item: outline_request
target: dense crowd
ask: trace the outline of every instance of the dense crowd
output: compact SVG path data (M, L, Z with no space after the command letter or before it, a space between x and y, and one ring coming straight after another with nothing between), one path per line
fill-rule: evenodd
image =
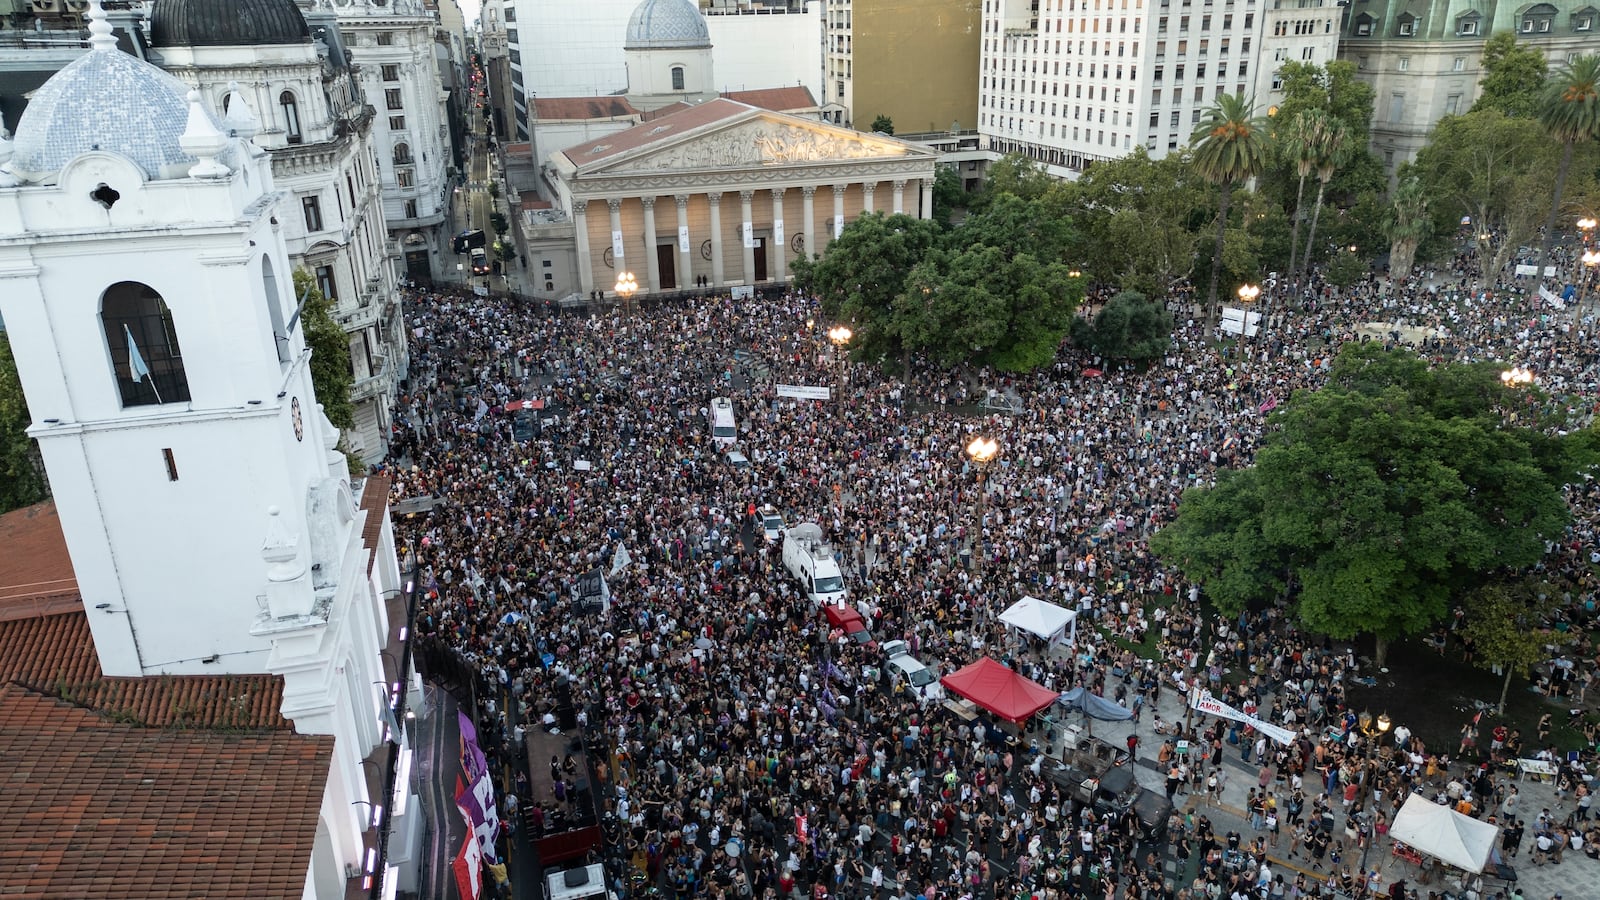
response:
M1228 350L1201 341L1197 322L1182 322L1171 353L1145 371L1105 366L1066 350L1052 369L1016 379L922 368L902 381L841 361L812 325L818 310L802 296L747 301L716 295L621 315L557 316L545 308L445 289L414 289L406 305L412 327L410 391L397 406L390 470L396 499L433 495L446 502L404 525L430 590L415 627L457 649L498 697L480 731L509 741L512 722L553 723L559 680L571 680L581 723L613 747L606 802L645 881L681 897L819 896L1286 897L1365 893L1371 885L1353 862L1413 791L1505 824L1508 856L1525 835L1539 862L1600 847L1589 821L1588 774L1540 735L1479 735L1469 722L1457 747L1427 746L1411 733L1369 734L1343 701L1362 664L1350 649L1301 632L1276 608L1232 618L1204 614L1196 590L1149 555L1147 536L1175 516L1180 493L1252 458L1268 411L1296 389L1317 387L1341 342L1425 334L1418 350L1431 359L1490 359L1536 368L1555 403L1588 417L1600 382L1593 324L1512 286L1489 294L1376 279L1341 292L1315 282L1302 299L1269 308L1264 335ZM1207 815L1174 814L1164 848L1142 841L1135 816L1085 807L1044 774L1040 749L1055 734L1028 728L1011 740L888 678L880 650L831 631L784 570L755 519L765 506L825 529L876 640L904 639L915 657L947 674L987 653L1055 691L1083 686L1154 720L1155 738L1130 748L1165 771L1168 797L1222 800L1232 753L1260 771L1243 804L1250 831L1216 834ZM1572 489L1576 523L1545 561L1574 628L1594 616L1590 564L1600 498L1591 482ZM1202 716L1184 737L1200 752L1177 754L1178 728L1153 712L1198 681L1232 704L1300 732L1291 745ZM1498 762L1541 753L1563 766L1569 810L1520 809ZM1001 626L997 612L1027 594L1079 611L1075 643L1049 647ZM1594 670L1595 648L1579 642L1542 669L1542 689L1580 702ZM744 466L733 466L709 435L707 404L719 395L734 397ZM611 572L608 610L580 608L574 584L594 569ZM962 450L979 433L998 440L1002 454L980 479ZM1017 414L976 415L972 404L991 387L1022 400ZM834 385L831 402L780 398L776 384ZM567 813L556 804L522 802L535 830ZM1267 853L1302 860L1308 874L1273 872ZM1154 634L1163 652L1155 662L1126 649ZM1470 652L1447 622L1435 639L1450 652ZM536 413L505 413L507 402L542 400ZM1193 878L1163 873L1170 853Z

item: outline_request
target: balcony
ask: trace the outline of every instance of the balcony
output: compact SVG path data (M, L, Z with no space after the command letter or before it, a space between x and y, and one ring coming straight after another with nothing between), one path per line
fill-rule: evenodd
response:
M372 400L386 401L388 392L393 389L394 381L390 374L390 367L386 357L380 356L374 359L374 371L367 377L356 380L351 388L351 400L357 404Z

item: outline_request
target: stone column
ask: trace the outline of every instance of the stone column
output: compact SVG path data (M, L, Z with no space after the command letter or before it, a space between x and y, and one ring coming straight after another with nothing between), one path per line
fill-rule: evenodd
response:
M619 238L621 231L620 206L623 201L619 198L608 198L606 201L609 209L610 239L613 252L613 278L627 270L625 259L625 241ZM607 285L605 289L609 289L613 285Z
M688 239L688 217L687 208L690 196L678 194L674 197L677 213L678 234L676 241L679 257L679 270L677 274L677 288L681 289L692 286L694 278L693 269L693 258L694 246L692 240Z
M862 184L863 200L863 214L868 214L875 211L874 202L874 197L876 186L876 182L865 182Z
M710 216L711 238L713 254L712 261L712 277L711 286L716 287L722 286L724 278L722 232L720 206L722 191L711 191L706 194L710 205Z
M807 259L812 258L813 252L821 247L815 225L813 200L816 187L809 185L801 187L802 199L803 256Z
M647 289L649 293L657 293L662 290L660 268L656 245L657 237L654 209L656 197L641 197L644 219L645 258L647 269Z
M740 193L741 203L741 220L740 243L742 248L743 280L745 284L756 284L755 256L753 242L745 240L746 235L753 235L753 215L752 202L755 191L743 189Z
M772 246L769 246L769 264L774 264L773 273L774 280L782 282L787 279L786 265L787 241L784 219L784 200L785 188L775 188L771 190L772 210Z
M904 179L897 179L893 181L892 208L893 213L898 214L904 214L904 191L907 181Z
M921 179L921 202L920 219L933 219L933 178Z
M594 289L594 277L586 211L588 200L577 199L572 203L578 264L579 286L586 299Z
M844 201L849 184L833 184L832 188L833 194L833 216L828 227L829 242L836 239L842 230L842 226L845 208Z

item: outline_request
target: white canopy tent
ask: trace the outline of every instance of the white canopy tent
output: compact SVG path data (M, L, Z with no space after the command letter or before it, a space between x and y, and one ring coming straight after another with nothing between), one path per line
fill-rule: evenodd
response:
M1389 834L1391 838L1455 867L1475 873L1482 873L1489 863L1499 830L1497 826L1477 820L1414 794L1409 796L1390 827Z
M1030 596L1025 596L1000 614L1000 621L1010 626L1022 629L1046 640L1060 640L1068 637L1067 630L1070 626L1074 637L1076 612Z

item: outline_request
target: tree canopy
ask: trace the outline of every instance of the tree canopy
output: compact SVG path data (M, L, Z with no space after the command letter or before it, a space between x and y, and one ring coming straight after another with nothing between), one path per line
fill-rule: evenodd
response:
M1069 219L1044 209L1042 200L1001 192L947 233L933 222L900 215L866 214L848 225L819 260L798 262L794 268L800 284L818 298L826 314L853 323L852 354L867 359L924 354L943 365L971 362L1010 371L1029 371L1052 361L1083 295L1082 279L1072 277L1064 258L1073 233Z
M35 441L26 434L31 420L7 334L0 330L0 513L42 501L47 494L47 486Z
M1176 520L1154 537L1152 550L1196 581L1223 610L1232 611L1288 593L1300 620L1313 631L1342 639L1372 632L1381 643L1424 629L1448 612L1450 601L1498 570L1531 566L1542 557L1546 540L1559 537L1570 516L1560 488L1592 459L1592 439L1585 431L1563 438L1508 424L1503 410L1510 396L1493 363L1431 367L1409 352L1369 343L1344 346L1323 389L1299 392L1275 413L1253 468L1221 473L1216 485L1186 491Z
M303 298L300 321L306 343L311 351L310 369L317 399L331 424L346 432L354 427L354 406L351 400L351 389L354 381L347 334L332 317L330 303L323 295L309 272L297 269L293 275L296 296Z
M1077 259L1097 280L1158 297L1167 296L1174 281L1189 278L1195 267L1196 250L1213 213L1207 185L1194 174L1185 155L1171 154L1153 161L1142 146L1126 156L1091 166L1079 180L1063 187L1064 201L1081 231L1082 243Z
M1547 61L1539 48L1519 42L1515 33L1510 31L1499 31L1485 42L1481 65L1485 74L1480 81L1481 93L1471 111L1494 110L1506 116L1530 118L1538 114L1540 97L1547 74Z
M1173 317L1164 307L1135 291L1124 291L1113 296L1091 321L1080 319L1074 325L1073 341L1094 354L1112 360L1148 361L1163 356L1172 346Z

